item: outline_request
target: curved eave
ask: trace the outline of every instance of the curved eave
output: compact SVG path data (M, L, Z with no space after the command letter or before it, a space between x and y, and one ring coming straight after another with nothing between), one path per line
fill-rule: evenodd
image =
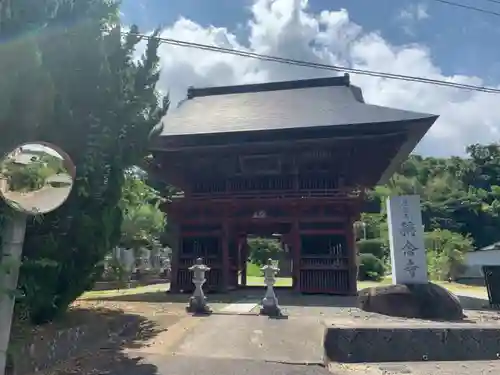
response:
M430 115L426 118L424 118L417 124L410 124L408 134L407 141L401 145L399 150L382 175L377 184L386 184L392 176L413 151L433 124L435 123L439 116L435 115Z

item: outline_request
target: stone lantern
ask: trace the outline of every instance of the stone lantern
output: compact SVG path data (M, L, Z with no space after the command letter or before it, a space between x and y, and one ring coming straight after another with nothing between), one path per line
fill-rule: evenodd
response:
M280 269L274 265L272 259L268 259L267 264L261 268L264 276L264 283L266 287L266 292L262 302L260 314L269 316L274 317L280 317L284 316L278 304L278 300L275 294L274 290L274 286L276 282L276 276Z
M188 306L186 308L187 311L192 313L199 314L210 314L212 311L208 305L202 287L206 280L205 275L207 271L210 271L210 268L206 266L203 262L202 258L198 258L193 266L188 269L193 272L193 277L192 281L195 286L194 294L190 297Z

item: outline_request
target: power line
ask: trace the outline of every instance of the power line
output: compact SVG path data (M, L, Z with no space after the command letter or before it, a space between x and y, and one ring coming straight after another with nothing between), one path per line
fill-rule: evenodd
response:
M486 0L484 1L488 1L492 3L500 4L500 0Z
M486 14L493 15L499 17L500 17L500 12L497 12L485 9L472 6L464 4L453 2L455 1L443 0L433 0L433 1L452 6L474 11L479 12ZM500 4L500 1L491 0L487 0L489 1Z
M464 84L421 77L396 74L361 69L349 68L340 66L317 63L279 57L220 47L173 39L134 33L129 33L123 32L124 35L135 35L146 40L155 40L163 44L209 51L214 52L250 58L264 61L280 63L289 65L300 66L317 69L363 75L368 76L412 82L426 83L439 86L450 87L464 90L484 92L489 93L500 94L500 89L490 87Z

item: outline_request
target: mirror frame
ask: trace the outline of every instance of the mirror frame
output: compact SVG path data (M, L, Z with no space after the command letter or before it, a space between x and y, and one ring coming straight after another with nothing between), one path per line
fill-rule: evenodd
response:
M4 196L3 191L0 191L0 196L9 207L14 211L33 216L46 214L52 212L60 207L65 203L72 191L76 177L76 167L72 159L67 152L66 152L59 147L49 142L41 141L30 141L19 144L11 149L7 152L3 154L1 159L0 164L3 164L3 161L7 159L10 154L17 149L29 145L39 145L44 146L53 150L57 152L61 156L69 175L72 179L71 189L65 199L56 207L50 211L37 213L32 211L26 210L21 207L14 206L11 201Z

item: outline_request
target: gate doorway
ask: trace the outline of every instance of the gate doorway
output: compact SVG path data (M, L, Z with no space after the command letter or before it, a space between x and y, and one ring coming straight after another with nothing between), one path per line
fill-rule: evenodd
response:
M289 246L282 241L282 235L276 233L271 237L263 237L252 235L248 235L246 243L248 250L248 255L246 265L246 286L242 282L242 278L240 278L240 286L257 287L265 287L263 274L260 268L266 264L267 259L272 258L279 270L277 275L278 279L275 287L292 287L292 258L289 252Z
M293 257L290 245L288 239L291 228L291 224L287 223L265 222L253 221L245 224L241 223L234 228L237 234L237 249L238 267L237 288L248 288L253 287L264 288L265 286L261 268L269 258L273 259L280 270L277 276L278 278L277 283L274 287L286 287L291 288L293 285Z

